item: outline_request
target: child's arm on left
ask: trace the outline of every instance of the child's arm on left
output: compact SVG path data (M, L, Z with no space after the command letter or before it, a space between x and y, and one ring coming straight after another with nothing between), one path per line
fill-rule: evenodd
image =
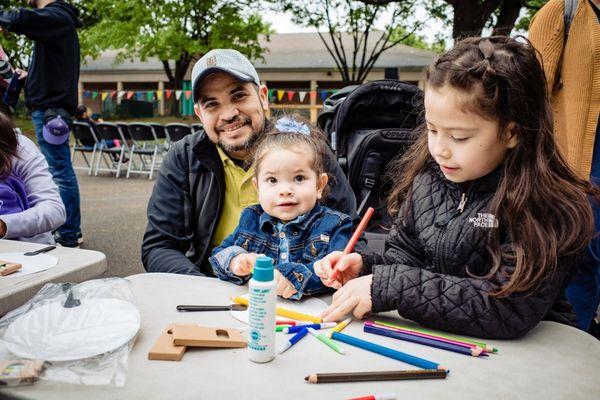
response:
M314 271L314 263L333 251L342 250L346 245L352 233L352 223L349 217L344 216L334 228L329 232L322 232L330 237L328 245L319 250L315 256L315 260L305 264L292 262L278 264L278 268L284 278L294 287L295 291L289 298L297 300L304 295L310 295L328 291L328 287L324 285L320 278Z
M238 226L231 235L230 235L217 247L213 249L212 254L209 260L215 274L220 279L233 282L240 285L245 283L249 280L256 258L261 255L254 253L248 253L244 248L234 245L237 239L239 234L240 227Z

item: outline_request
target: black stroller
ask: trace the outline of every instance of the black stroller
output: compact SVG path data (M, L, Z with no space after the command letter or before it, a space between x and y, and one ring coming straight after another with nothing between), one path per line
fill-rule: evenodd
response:
M367 232L376 233L383 233L391 227L392 221L386 210L386 202L391 186L389 180L383 179L389 163L404 152L415 141L415 129L421 121L423 93L417 86L395 80L379 80L356 86L350 86L342 89L325 101L323 111L318 119L318 124L328 137L340 165L346 174L357 199L358 212L361 216L368 207L373 207L376 211L367 228ZM375 235L370 235L370 239L383 240Z

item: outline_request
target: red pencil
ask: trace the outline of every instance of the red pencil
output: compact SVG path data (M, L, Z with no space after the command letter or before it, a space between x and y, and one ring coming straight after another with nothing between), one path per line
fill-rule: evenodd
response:
M381 394L372 395L366 396L358 397L350 399L348 400L395 400L397 396L393 393L383 393Z
M343 256L351 253L358 240L362 234L366 227L374 212L374 209L370 206L365 213L354 233L350 239L347 245L343 251ZM334 266L332 274L332 278L336 276L337 270L337 266Z
M276 325L287 325L296 326L296 321L286 320L281 321L277 320L276 323Z

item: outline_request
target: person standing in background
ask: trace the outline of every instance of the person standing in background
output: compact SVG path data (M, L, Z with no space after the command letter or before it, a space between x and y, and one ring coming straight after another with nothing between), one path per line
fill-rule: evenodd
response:
M80 55L79 42L76 29L82 26L78 18L79 12L75 7L61 0L28 0L27 3L32 9L22 8L8 11L0 10L0 27L10 32L21 34L34 41L34 46L25 87L26 106L31 112L39 146L49 165L49 169L57 186L66 209L67 216L65 224L56 230L54 234L57 244L68 247L78 247L78 239L81 235L80 224L80 200L78 184L71 160L69 143L71 119L77 108L77 89L80 66Z
M600 0L550 0L532 19L529 32L529 39L539 53L545 73L554 115L555 135L560 150L571 167L584 179L588 179L596 185L600 185L600 6ZM567 289L566 294L574 308L580 328L600 338L600 329L595 318L600 300L600 209L600 205L592 202L595 220L596 235L590 244L586 262Z

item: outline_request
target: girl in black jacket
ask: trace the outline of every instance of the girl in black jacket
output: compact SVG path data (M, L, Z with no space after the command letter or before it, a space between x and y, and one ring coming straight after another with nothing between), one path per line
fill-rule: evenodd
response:
M383 254L351 254L341 258L341 252L334 252L315 264L315 271L326 285L337 288L332 304L323 314L324 320L337 320L350 311L359 319L367 313L397 309L401 316L434 328L478 337L511 338L523 335L544 318L571 324L575 323L571 308L564 298L564 289L581 262L583 253L593 234L593 218L588 196L598 197L597 191L586 181L576 176L559 153L554 141L552 119L543 71L530 44L506 37L464 39L429 67L424 101L425 117L423 129L416 143L396 165L392 174L397 180L387 205L398 220L391 231Z

